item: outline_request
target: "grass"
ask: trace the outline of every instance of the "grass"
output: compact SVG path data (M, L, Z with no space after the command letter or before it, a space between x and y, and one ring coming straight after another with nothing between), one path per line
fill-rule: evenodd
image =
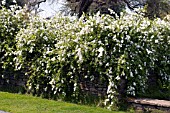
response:
M11 94L13 93L0 92L0 110L1 110L13 113L122 113L124 112L113 111L109 111L109 110L96 107L93 107L81 105L73 104L60 101L49 100L40 98L38 97L34 97L29 95Z

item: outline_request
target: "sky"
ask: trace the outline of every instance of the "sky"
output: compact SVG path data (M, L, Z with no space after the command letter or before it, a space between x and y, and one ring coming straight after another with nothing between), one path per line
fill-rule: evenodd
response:
M62 2L63 4L62 0L60 0L57 2L52 3L51 0L49 1L47 0L47 2L41 3L39 9L39 10L43 10L38 14L42 17L45 18L50 17L54 15L55 15L56 12L59 11L62 6Z

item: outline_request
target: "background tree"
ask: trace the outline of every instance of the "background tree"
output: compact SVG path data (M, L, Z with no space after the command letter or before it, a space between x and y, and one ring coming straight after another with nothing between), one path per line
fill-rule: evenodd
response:
M170 12L170 0L147 0L146 3L146 16L150 18L151 19L156 18L157 17L162 18L169 14Z
M16 2L16 3L11 0L5 0L6 2L5 7L9 8L10 5L19 4L17 5L24 7L22 6L27 5L28 9L31 11L35 10L36 14L41 3L46 2L57 3L57 4L61 3L56 1L61 1L64 3L62 8L61 11L67 13L65 14L78 15L79 18L83 13L83 12L88 14L91 13L95 13L98 11L105 14L110 14L110 11L107 9L111 9L114 11L119 15L120 15L120 11L121 12L127 9L127 8L133 11L135 11L135 8L144 8L145 6L145 12L143 12L145 17L146 16L152 19L157 18L155 17L163 18L170 13L170 0L15 0ZM4 0L0 0L1 3ZM138 13L140 13L139 11Z
M78 14L79 18L81 16L83 12L86 13L95 13L98 11L102 12L100 13L105 13L109 14L108 8L112 9L114 11L119 15L121 11L125 10L127 8L133 11L135 11L135 8L143 8L145 7L146 9L144 13L144 15L150 18L151 19L158 17L161 18L165 17L166 15L170 13L170 0L65 0L67 1L66 6L70 8L70 11L74 14Z
M110 11L107 9L111 9L114 10L119 16L120 14L120 12L124 10L122 9L125 9L125 2L124 2L121 0L67 0L66 6L70 8L70 10L72 13L73 14L77 14L79 18L83 13L83 12L86 13L95 13L99 11L102 13L106 14L110 14Z

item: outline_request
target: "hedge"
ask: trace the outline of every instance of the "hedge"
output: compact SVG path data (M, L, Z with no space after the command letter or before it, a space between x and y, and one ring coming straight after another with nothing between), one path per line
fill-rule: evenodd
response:
M114 106L123 107L121 103L125 103L127 96L146 96L160 98L169 99L170 85L170 22L158 19L150 20L140 15L130 14L122 14L120 18L114 18L108 15L104 15L97 13L96 15L90 16L83 16L79 19L71 19L68 17L63 16L59 14L49 20L43 19L39 17L31 18L27 27L23 27L19 31L16 36L12 36L15 43L13 44L15 47L11 53L14 57L11 57L15 63L15 67L17 71L24 70L25 74L29 76L29 79L27 83L28 92L32 93L32 94L49 98L55 98L73 101L74 102L81 102L83 99L79 81L80 78L87 78L94 82L96 77L102 81L108 83L107 94L104 101L105 106L111 109ZM153 87L151 86L155 83L157 86ZM2 44L1 42L1 47L5 47ZM1 63L4 64L4 63L1 59ZM10 45L9 41L7 45ZM149 95L151 93L154 95Z
M17 43L16 37L17 33L23 28L26 28L28 21L28 15L25 11L24 9L20 9L20 7L16 6L11 6L11 9L7 9L2 6L2 8L0 11L0 78L7 78L10 76L17 76L19 72L15 71L15 66L14 58L17 56L14 54L16 50L16 41Z

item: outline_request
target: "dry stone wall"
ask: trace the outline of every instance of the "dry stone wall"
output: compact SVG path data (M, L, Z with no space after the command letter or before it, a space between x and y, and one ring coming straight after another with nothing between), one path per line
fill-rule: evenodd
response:
M106 96L108 83L107 81L103 81L99 79L96 76L95 79L91 81L89 78L81 78L79 79L80 89L81 89L83 93L89 94L97 96ZM4 76L0 76L0 88L7 87L14 87L12 88L19 87L25 87L28 79L28 76L23 75L25 74L20 74L19 76L15 76L9 73L8 74L10 75L3 77Z
M14 91L15 89L16 88L20 88L18 87L22 88L20 87L24 88L26 85L26 83L28 79L28 77L23 74L20 73L19 76L15 76L8 72L8 74L7 72L5 76L1 75L0 78L0 88L6 90L8 90L4 88L11 88L9 89L13 88Z

